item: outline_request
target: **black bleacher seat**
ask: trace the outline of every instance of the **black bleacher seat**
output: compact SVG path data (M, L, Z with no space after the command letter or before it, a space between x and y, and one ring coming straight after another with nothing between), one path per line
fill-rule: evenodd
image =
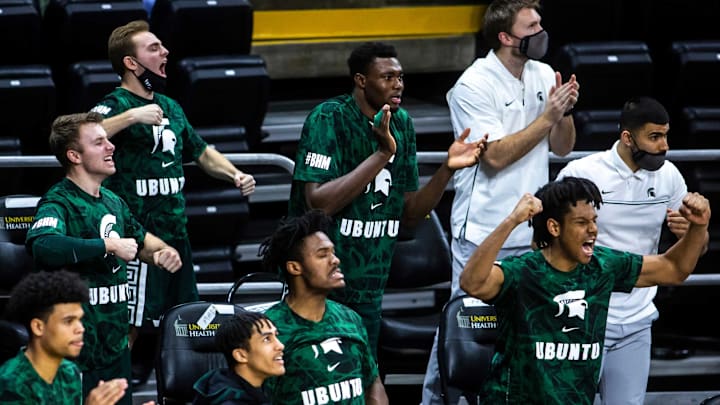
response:
M678 124L676 128L680 128L684 135L674 143L676 147L687 148L693 148L712 147L712 132L718 129L720 102L716 96L720 91L720 82L710 79L720 71L720 40L700 40L698 41L681 41L673 42L669 56L658 62L663 66L662 77L658 77L658 82L656 90L660 99L665 105L671 115L671 123Z
M75 62L89 60L107 60L107 42L112 30L133 20L147 20L147 14L141 0L120 0L112 1L50 0L45 12L43 20L43 28L50 54L54 77L62 95L65 90L64 83L68 67Z
M621 29L620 21L621 15L621 0L553 0L542 2L540 13L542 19L541 24L548 32L550 39L548 53L546 57L548 61L552 61L561 47L570 43L619 40ZM602 22L598 24L588 24L587 16L588 10L592 10L592 20Z
M3 51L0 57L0 65L29 64L45 63L48 59L45 53L42 31L42 21L40 15L34 6L32 0L0 0L0 47Z
M236 278L233 265L233 248L230 246L199 246L193 245L193 263L197 281L200 283L223 282L227 282Z
M120 85L120 78L113 70L110 62L106 60L98 60L96 61L83 61L72 64L69 68L68 72L67 87L61 97L62 113L72 113L90 110L100 100L114 89Z
M99 60L107 58L107 41L112 30L133 20L144 20L148 17L141 0L111 1L72 1L51 0L48 5L44 17L45 33L52 47L53 57L67 63L85 60Z
M687 40L714 39L720 40L720 33L717 29L717 16L720 12L720 2L703 0L635 0L631 1L622 1L621 24L623 37L641 40L648 44L654 57L666 51L672 41Z
M554 66L563 76L563 80L567 80L574 73L581 87L579 99L573 111L577 127L577 139L576 150L607 150L619 136L618 127L620 111L626 100L638 96L652 94L652 83L653 66L649 51L645 43L634 41L607 42L573 43L563 46L557 55Z
M169 57L171 61L179 61L187 57L227 54L237 54L241 55L250 53L253 27L253 8L248 0L156 0L151 15L151 29L170 51Z
M0 116L0 125L3 131L2 136L20 139L23 154L43 154L48 153L47 140L50 130L50 125L55 116L56 106L55 99L56 95L54 83L51 76L50 68L45 65L25 65L23 66L0 66L0 104L3 110Z
M621 110L597 110L579 111L573 115L576 129L576 141L574 150L589 151L597 151L609 149L619 137L619 123Z
M683 141L682 146L692 149L720 149L720 101L718 101L717 107L687 107L683 109L682 116L682 121L684 125L681 129L686 136Z
M675 102L682 106L720 106L720 102L717 96L720 91L720 81L711 79L720 71L720 40L706 40L704 41L681 41L672 43L673 63L673 75L674 81L668 84L672 90L672 96Z
M197 133L211 146L223 153L240 153L248 151L248 145L246 139L246 131L244 127L240 126L221 126L219 127L201 127L195 128Z
M575 111L606 109L620 109L626 100L632 97L651 94L652 90L653 66L651 57L647 46L644 42L632 41L616 41L610 42L573 43L564 46L559 52L553 65L562 75L565 81L573 72L581 86L581 95L575 107Z
M16 156L21 155L21 144L19 139L12 137L0 137L0 156Z
M244 126L246 133L246 140L251 148L259 144L262 137L262 123L267 110L270 81L263 58L255 55L239 55L235 56L216 56L187 58L180 61L178 77L173 86L168 88L168 93L175 96L184 109L189 120L195 127L236 126Z
M248 198L243 196L232 184L211 178L196 167L187 167L185 171L187 180L184 192L186 200L186 212L188 219L187 227L193 251L193 259L197 278L199 282L211 282L230 281L236 278L234 271L234 248L241 238L245 226L249 220L249 209Z
M186 199L186 213L188 217L188 231L192 240L202 244L224 243L229 244L238 239L238 233L241 226L248 219L248 210L247 197L242 196L241 192L229 183L223 183L223 187L219 188L186 190L184 194Z

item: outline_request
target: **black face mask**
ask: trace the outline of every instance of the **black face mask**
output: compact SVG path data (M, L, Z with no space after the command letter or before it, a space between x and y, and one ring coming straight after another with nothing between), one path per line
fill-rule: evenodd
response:
M164 93L166 86L166 78L156 74L135 59L136 63L144 68L144 72L138 76L139 75L135 75L140 82L148 91Z
M544 57L548 48L549 36L547 31L543 30L533 34L520 38L519 51L530 59L538 60Z
M631 149L632 153L632 158L635 163L641 168L650 171L655 171L659 169L664 165L665 161L666 151L664 151L654 154L640 149L635 141L633 136L631 134L631 140L632 138L635 150Z

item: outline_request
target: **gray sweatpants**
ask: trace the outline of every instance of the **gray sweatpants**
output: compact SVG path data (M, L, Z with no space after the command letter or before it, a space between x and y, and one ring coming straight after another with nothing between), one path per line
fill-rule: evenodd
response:
M657 311L651 316L636 322L628 324L607 324L600 380L599 396L603 405L642 405L644 401L649 373L651 354L651 324L658 316Z

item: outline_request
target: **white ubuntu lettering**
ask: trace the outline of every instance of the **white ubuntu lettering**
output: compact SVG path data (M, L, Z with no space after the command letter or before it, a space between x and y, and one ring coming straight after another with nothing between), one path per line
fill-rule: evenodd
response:
M359 378L356 378L331 384L325 387L318 387L301 392L303 405L322 405L331 403L337 403L341 401L362 396L363 392L362 380Z
M183 190L185 179L183 176L178 178L143 179L136 179L136 192L138 196L143 197L162 195L167 195L176 194Z
M536 358L540 360L568 360L572 361L593 359L599 359L602 350L600 343L596 342L592 343L565 343L543 342L536 342Z
M344 236L356 238L363 237L367 239L385 237L383 236L397 237L399 229L400 222L397 220L365 221L342 218L340 228L340 233Z
M89 305L97 305L112 304L121 302L125 302L128 300L129 290L129 286L126 282L125 284L115 285L107 287L93 287L89 289Z

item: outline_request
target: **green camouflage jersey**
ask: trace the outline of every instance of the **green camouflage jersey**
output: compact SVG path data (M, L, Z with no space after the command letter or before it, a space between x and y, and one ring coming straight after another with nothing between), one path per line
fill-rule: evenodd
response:
M144 99L123 88L118 87L95 106L93 111L103 114L106 118L114 116L133 108L155 103L161 107L164 117L161 125L134 124L110 138L115 147L114 159L117 172L105 181L104 185L125 199L138 220L153 234L166 241L187 237L186 227L185 202L182 192L185 181L183 162L195 161L205 150L207 145L191 126L179 104L170 98L154 92L153 100Z
M32 404L55 405L78 405L82 404L81 374L77 366L69 360L62 359L52 384L48 384L38 374L26 356L24 350L20 350L16 356L8 360L0 366L0 403L10 405Z
M411 119L405 110L400 109L392 115L390 129L397 143L397 152L386 166L365 189L361 194L334 216L335 227L330 237L335 244L335 248L345 275L346 288L333 292L333 296L343 303L368 303L380 301L387 281L394 245L398 232L403 211L404 193L417 190L418 186L415 134ZM314 108L305 121L296 157L293 182L289 204L289 215L298 216L307 210L304 192L304 182L324 183L340 177L350 172L379 148L369 119L363 115L352 96L348 94L328 100Z
M562 272L554 269L546 261L540 249L517 257L504 258L500 263L505 279L500 294L489 303L495 305L499 322L499 335L490 376L484 385L484 404L592 404L599 375L610 295L612 291L630 292L637 281L642 264L642 256L596 246L590 262L586 265L580 264L572 272Z
M83 371L104 368L114 364L128 346L128 300L134 292L128 288L126 262L109 253L87 261L65 264L62 268L79 273L89 286L89 302L83 304L84 345L77 362ZM89 195L71 181L67 177L56 184L40 199L33 224L27 235L26 245L30 247L36 238L49 235L62 235L86 239L97 239L110 237L133 238L138 242L138 249L142 249L146 231L134 218L125 202L113 192L101 186L99 198Z
M296 315L284 300L267 310L266 314L280 332L279 338L284 344L284 359L286 371L285 376L269 379L267 383L273 403L290 405L295 404L309 405L314 404L365 404L365 392L375 381L378 376L377 366L368 346L366 333L359 316L348 307L330 300L326 300L326 310L321 322L313 322Z

